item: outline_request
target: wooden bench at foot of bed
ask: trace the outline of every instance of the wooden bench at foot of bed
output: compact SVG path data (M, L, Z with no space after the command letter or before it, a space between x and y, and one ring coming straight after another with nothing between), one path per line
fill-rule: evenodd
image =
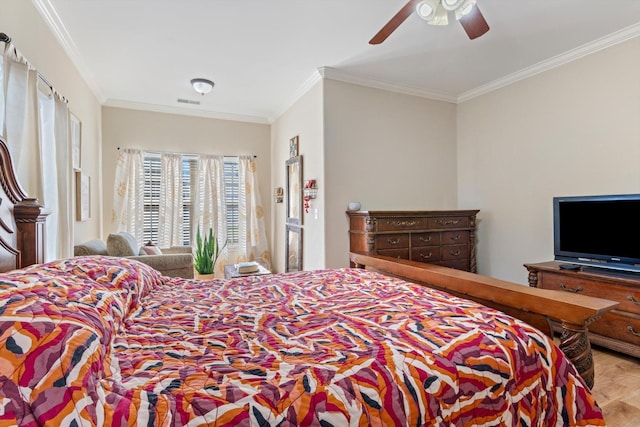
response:
M381 256L371 256L350 252L350 260L356 267L374 270L412 282L424 285L475 301L487 306L497 309L526 322L552 337L552 330L548 320L553 319L561 323L562 327L560 342L560 348L572 362L588 386L592 389L594 382L594 366L590 342L587 335L588 325L606 312L616 307L618 303L608 300L556 291L534 288L476 274L430 264Z

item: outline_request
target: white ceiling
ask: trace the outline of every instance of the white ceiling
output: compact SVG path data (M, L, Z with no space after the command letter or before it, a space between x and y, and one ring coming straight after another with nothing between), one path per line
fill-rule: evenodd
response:
M460 101L640 34L640 0L478 0L478 5L491 28L487 34L473 41L469 40L458 22L454 20L446 27L430 26L413 14L381 45L369 46L368 41L408 0L33 0L101 102L108 105L263 122L273 121L322 74L327 77L454 102ZM197 77L212 79L217 86L205 97L195 93L188 82ZM199 107L177 103L178 98L200 101Z

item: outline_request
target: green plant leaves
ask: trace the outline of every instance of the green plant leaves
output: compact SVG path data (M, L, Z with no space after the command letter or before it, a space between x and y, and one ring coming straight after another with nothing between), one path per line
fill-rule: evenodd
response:
M221 249L214 234L212 228L209 229L209 233L205 236L203 241L199 227L196 236L196 251L194 257L194 267L199 274L212 274L217 260L224 246Z

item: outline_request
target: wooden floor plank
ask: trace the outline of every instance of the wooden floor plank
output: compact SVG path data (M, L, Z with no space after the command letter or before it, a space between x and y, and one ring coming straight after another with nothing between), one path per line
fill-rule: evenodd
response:
M629 356L602 348L594 346L593 351L595 366L595 384L592 391L598 404L602 408L608 427L640 427L640 359Z

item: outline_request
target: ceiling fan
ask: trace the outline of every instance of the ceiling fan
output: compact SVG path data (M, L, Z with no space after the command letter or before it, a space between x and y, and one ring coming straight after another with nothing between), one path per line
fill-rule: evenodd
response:
M483 35L490 29L481 12L476 4L476 0L410 0L369 42L369 44L380 44L388 38L414 11L423 19L432 25L448 25L448 12L454 12L456 18L461 24L470 39L474 39Z

